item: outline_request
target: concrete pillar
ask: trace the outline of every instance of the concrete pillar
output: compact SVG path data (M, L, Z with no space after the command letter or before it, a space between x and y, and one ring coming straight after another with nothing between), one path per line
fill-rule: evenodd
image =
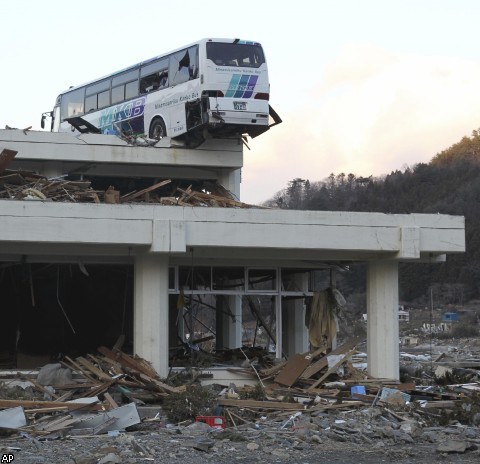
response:
M302 353L307 352L309 348L308 337L308 331L305 322L305 314L306 310L304 298L288 299L284 298L282 303L283 351L289 357L297 353ZM308 273L300 273L292 276L292 290L308 292Z
M240 192L241 172L240 168L235 170L231 170L227 171L225 170L220 173L219 182L222 186L226 188L235 195L238 200L240 200Z
M216 346L218 350L238 348L242 346L242 298L238 295L217 295L216 328ZM230 316L230 312L234 317Z
M375 378L399 379L399 333L398 310L398 263L394 261L378 261L368 263L367 278L367 339L368 373Z
M169 322L168 311L169 300L168 295L168 256L161 254L143 254L135 258L134 281L134 353L149 361L162 378L168 376L169 362L169 352L168 327Z

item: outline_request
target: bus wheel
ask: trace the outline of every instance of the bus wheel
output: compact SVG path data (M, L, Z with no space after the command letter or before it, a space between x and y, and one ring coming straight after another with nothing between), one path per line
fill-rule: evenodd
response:
M149 136L152 139L159 140L166 136L166 128L163 119L159 118L155 118L152 122L150 127Z

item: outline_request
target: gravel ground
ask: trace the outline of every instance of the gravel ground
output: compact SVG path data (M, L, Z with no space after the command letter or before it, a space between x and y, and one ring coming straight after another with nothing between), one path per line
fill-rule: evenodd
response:
M218 432L202 422L185 426L167 426L158 422L143 423L128 432L107 434L95 436L60 436L42 439L14 434L0 439L3 458L0 462L10 462L30 464L106 464L113 463L136 464L149 462L195 464L199 462L216 463L297 463L302 464L325 463L343 463L347 464L392 462L413 463L480 463L480 428L457 425L446 427L417 427L419 423L400 424L382 414L372 413L371 408L363 411L356 411L352 417L323 415L316 418L304 418L296 422L294 427L281 428L282 423L267 421L261 424L251 424Z

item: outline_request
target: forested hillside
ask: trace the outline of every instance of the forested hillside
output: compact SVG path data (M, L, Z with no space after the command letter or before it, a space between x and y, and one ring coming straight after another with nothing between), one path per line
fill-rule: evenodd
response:
M289 209L377 212L392 213L438 213L466 216L466 254L448 256L445 264L402 264L400 268L400 299L407 302L427 300L432 287L439 304L463 304L470 300L480 298L480 131L474 131L471 137L465 137L458 143L436 155L429 164L421 163L400 171L395 171L381 178L369 177L358 177L354 174L332 174L326 179L318 181L297 178L292 180L284 190L277 193L266 205ZM354 268L349 284L345 283L347 293L360 293L363 279L358 274L364 271Z

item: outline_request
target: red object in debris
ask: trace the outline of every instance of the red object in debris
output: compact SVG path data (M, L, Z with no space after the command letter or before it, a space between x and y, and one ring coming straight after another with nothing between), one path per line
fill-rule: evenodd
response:
M197 416L196 418L196 422L201 422L205 423L209 425L213 428L221 429L225 429L226 425L225 418L220 416Z

